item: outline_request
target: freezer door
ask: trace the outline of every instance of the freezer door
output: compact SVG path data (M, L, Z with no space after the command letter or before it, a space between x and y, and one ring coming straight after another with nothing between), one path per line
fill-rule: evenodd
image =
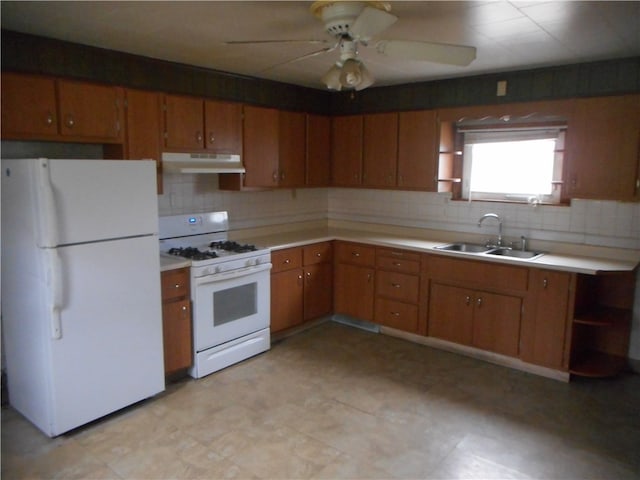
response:
M50 335L53 402L51 435L57 435L164 390L164 376L158 238L154 236L58 248L63 279L59 340Z
M46 183L41 189L40 201L45 204L38 210L49 216L48 223L57 230L54 246L158 233L158 223L156 172L155 161L94 160L51 160L36 160L47 165L51 192L48 195ZM41 165L40 169L45 176L47 168Z

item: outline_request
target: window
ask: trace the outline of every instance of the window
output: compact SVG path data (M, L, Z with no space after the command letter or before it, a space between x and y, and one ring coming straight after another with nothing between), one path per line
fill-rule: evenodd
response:
M545 126L541 127L492 128L458 127L458 133L462 134L463 144L462 181L462 198L469 199L558 204L561 199L562 171L565 126Z

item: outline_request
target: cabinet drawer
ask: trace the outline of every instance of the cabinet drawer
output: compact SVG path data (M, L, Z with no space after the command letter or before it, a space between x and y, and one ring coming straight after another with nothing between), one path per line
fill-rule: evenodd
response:
M378 271L376 277L376 294L411 303L418 303L419 289L419 277L417 276L385 271Z
M431 277L440 280L447 280L485 289L497 289L515 291L526 291L528 287L528 268L524 267L511 266L494 263L453 259L435 256L430 256L428 270Z
M331 242L322 242L316 244L305 246L303 248L303 262L304 266L312 265L314 264L331 262L332 258L332 246Z
M420 261L407 260L402 258L376 256L376 264L377 268L382 269L417 275L420 271Z
M420 254L418 253L400 249L388 248L376 248L377 258L384 257L388 257L393 259L420 262Z
M161 273L162 299L164 301L179 298L185 298L189 297L189 286L190 280L188 268L184 268L180 269L166 271Z
M275 273L301 267L302 265L302 248L296 246L295 248L291 248L273 251L271 254L272 268L272 273Z
M375 303L375 322L389 327L411 332L417 332L418 328L418 307L414 305L403 303L388 299L378 298Z
M348 263L365 266L373 267L375 264L375 248L361 244L346 242L341 242L337 244L337 258L340 263Z

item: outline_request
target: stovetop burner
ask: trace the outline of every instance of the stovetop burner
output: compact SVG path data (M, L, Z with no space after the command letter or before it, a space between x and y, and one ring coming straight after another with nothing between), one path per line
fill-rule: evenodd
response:
M219 249L231 252L238 253L243 253L247 252L256 251L257 249L256 245L246 244L241 244L237 242L233 241L225 240L227 241L219 241L211 242L209 246L215 249Z
M186 247L184 248L172 248L168 250L169 254L182 257L187 258L194 260L204 260L218 257L217 253L212 251L202 251L194 247Z

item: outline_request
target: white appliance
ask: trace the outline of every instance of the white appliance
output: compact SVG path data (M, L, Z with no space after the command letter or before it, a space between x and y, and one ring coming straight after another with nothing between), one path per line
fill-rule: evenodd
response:
M10 404L48 435L56 436L164 390L164 381L156 184L156 169L154 161L21 159L2 161L2 318Z
M270 349L270 280L271 258L270 249L228 241L228 216L226 211L160 217L160 247L162 254L179 256L191 259L191 298L193 305L194 366L189 370L192 377L199 378Z

